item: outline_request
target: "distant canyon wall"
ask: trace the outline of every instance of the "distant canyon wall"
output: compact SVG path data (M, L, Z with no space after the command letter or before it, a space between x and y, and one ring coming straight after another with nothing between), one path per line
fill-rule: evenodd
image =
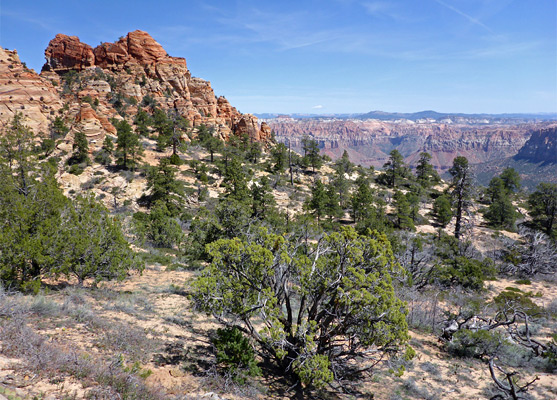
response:
M534 130L543 128L545 123L529 123L513 125L491 124L486 126L461 124L397 122L370 120L314 120L272 119L267 121L279 142L290 143L294 149L301 152L301 142L304 136L309 136L317 141L323 153L334 159L338 158L346 150L354 163L366 166L382 167L391 151L396 148L412 166L417 161L421 152L429 152L432 156L432 163L440 172L449 169L455 157L464 155L472 163L480 163L510 157L516 155L529 138Z

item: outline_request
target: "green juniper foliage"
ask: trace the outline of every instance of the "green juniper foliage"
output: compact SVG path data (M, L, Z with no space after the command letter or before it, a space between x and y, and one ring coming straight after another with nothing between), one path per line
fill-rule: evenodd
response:
M308 247L300 246L304 239L272 234L264 228L245 240L237 238L218 240L206 246L212 262L193 283L192 300L196 308L212 315L225 324L236 323L240 329L257 343L259 350L296 381L310 386L319 387L346 376L365 372L369 361L366 355L369 350L392 356L405 349L409 339L405 304L395 296L392 279L403 272L394 258L389 242L384 235L375 232L367 236L358 235L353 228L342 228L340 232L325 235L315 244ZM407 348L405 355L409 359L413 352Z
M40 287L41 279L46 276L76 277L81 285L86 278L92 278L96 281L124 277L130 269L142 270L142 264L138 262L124 237L118 220L109 215L108 211L91 196L79 196L73 200L66 198L58 186L53 165L48 162L39 163L32 151L32 134L21 122L17 115L12 124L0 141L0 285L20 289L37 291Z

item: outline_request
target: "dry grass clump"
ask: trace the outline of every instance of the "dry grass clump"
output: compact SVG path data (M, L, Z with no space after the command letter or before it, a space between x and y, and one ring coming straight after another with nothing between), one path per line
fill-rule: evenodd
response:
M154 337L148 337L146 332L142 329L134 327L128 324L122 323L108 329L106 329L96 342L97 347L113 352L125 354L127 359L134 361L146 362L152 353L160 346L160 342Z
M28 326L27 317L29 313L44 315L63 313L62 307L55 302L39 297L34 298L30 303L22 296L9 294L0 289L0 355L25 360L21 368L38 376L59 380L65 376L71 376L80 380L83 386L91 388L87 391L88 398L95 399L159 400L164 398L161 391L148 388L139 377L129 371L121 354L116 355L110 362L103 362L90 355L51 341L45 336L38 334ZM139 351L148 339L135 328L116 326L104 335L108 337L115 336L107 340L113 348L123 349L132 358L141 359Z

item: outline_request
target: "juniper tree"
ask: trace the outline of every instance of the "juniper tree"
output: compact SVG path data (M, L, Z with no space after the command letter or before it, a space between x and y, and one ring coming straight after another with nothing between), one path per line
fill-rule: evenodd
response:
M139 212L134 214L133 218L135 223L136 230L140 237L148 240L157 247L172 248L177 245L179 246L183 240L183 233L179 223L163 201L156 201L148 214Z
M2 285L38 291L43 276L75 275L80 281L93 276L96 280L124 275L128 266L138 267L117 222L91 197L86 198L80 197L70 202L60 190L54 175L56 171L49 163L39 164L31 150L33 140L25 140L31 133L17 119L0 140L0 183L0 280Z
M96 283L105 279L123 279L131 269L142 270L144 266L134 254L124 236L118 220L109 214L105 207L96 201L93 196L78 196L74 201L68 202L63 214L60 230L60 240L57 249L58 264L50 271L56 275L62 274L67 276L72 275L76 277L80 286L87 278L93 278Z
M389 242L384 235L376 233L362 237L351 228L342 228L340 232L326 235L308 248L302 245L304 238L276 235L262 229L244 240L237 238L217 241L207 246L212 262L193 283L192 299L195 308L212 315L224 326L235 326L255 341L263 355L276 364L301 390L302 386L319 387L367 372L384 356L402 354L409 360L415 352L406 346L409 339L405 304L395 296L392 279L403 272L392 254Z

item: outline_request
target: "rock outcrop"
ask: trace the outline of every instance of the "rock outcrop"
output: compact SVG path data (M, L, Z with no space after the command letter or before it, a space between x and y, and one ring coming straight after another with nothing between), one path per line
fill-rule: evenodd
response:
M104 139L106 133L116 134L116 128L110 123L106 117L97 114L90 104L85 102L81 104L80 109L75 118L75 124L71 127L75 131L82 131L89 140L99 140Z
M16 51L11 51L0 49L0 122L5 124L9 122L16 113L21 113L23 117L23 123L37 133L43 132L45 135L48 131L49 120L62 106L62 102L56 89L50 81L42 78L32 70L28 69L22 64Z
M557 164L557 126L553 126L542 129L533 132L530 138L520 150L514 158L518 160L526 160L533 163Z
M239 113L224 97L217 98L209 82L191 75L184 58L169 56L162 46L153 39L148 33L137 30L127 34L114 43L103 43L95 48L80 42L77 37L59 34L49 44L45 52L46 62L43 68L44 73L55 72L61 74L71 70L82 71L86 74L98 76L101 71L112 80L112 88L106 80L91 77L87 84L89 89L97 92L92 94L92 98L114 91L137 103L141 102L146 96L154 100L160 108L175 110L194 125L205 124L214 127L218 135L224 139L233 134L238 135L246 134L254 140L270 141L270 134L267 128L261 129L256 117ZM127 112L134 115L134 109Z
M51 40L45 52L46 62L42 70L60 72L66 72L70 70L81 70L93 66L95 62L95 58L92 47L86 44L81 42L77 36L69 36L62 34L57 34L55 38Z

